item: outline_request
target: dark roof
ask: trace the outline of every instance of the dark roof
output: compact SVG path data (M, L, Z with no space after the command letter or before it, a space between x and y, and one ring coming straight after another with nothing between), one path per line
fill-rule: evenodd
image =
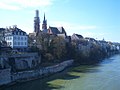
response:
M0 28L0 30L5 30L5 28Z
M66 33L64 28L63 27L59 27L58 29L60 33Z
M60 34L60 31L55 27L49 27L49 28L53 34Z
M92 41L97 41L93 38L87 37L84 39L88 39Z
M12 27L14 28L8 28L10 29L7 28L5 32L8 33L14 34L16 32L20 32L21 33L22 31L23 35L27 35L25 34L27 33L22 30L16 27Z
M78 34L74 34L79 38L83 38L83 36Z
M58 27L52 27L50 25L48 29L45 29L41 32L46 33L52 32L50 33L56 35L59 34L65 34L66 35L65 29L62 27L56 28Z
M0 28L0 32L5 30L5 28Z

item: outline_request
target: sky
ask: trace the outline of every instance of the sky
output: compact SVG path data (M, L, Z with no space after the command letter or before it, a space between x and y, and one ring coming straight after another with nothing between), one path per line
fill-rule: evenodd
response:
M63 26L65 29L67 33L67 35L71 35L74 33L79 34L85 37L91 37L96 39L101 40L104 38L106 41L119 42L120 42L120 0L0 0L0 28L5 28L10 26L17 25L17 27L27 32L28 33L32 33L34 30L34 24L35 10L39 10L40 24L42 26L43 19L44 15L44 11L46 16L48 26L59 27Z

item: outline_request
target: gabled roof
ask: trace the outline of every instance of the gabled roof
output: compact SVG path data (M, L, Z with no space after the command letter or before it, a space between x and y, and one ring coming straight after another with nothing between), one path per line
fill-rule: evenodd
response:
M43 32L43 33L56 34L54 35L61 34L65 34L66 35L65 29L62 27L56 28L58 27L52 27L50 25L48 29L44 29Z
M11 31L20 31L24 32L24 31L16 27L12 27L14 28L9 28L6 30Z
M78 34L74 34L79 38L83 38L83 36Z
M60 34L60 31L55 27L49 27L49 31L50 30L52 34Z
M27 35L28 34L24 31L16 27L12 27L14 28L6 28L5 32L7 36L7 33L11 33L12 34L16 33L16 35L19 31L21 33L22 31L23 35Z
M93 38L87 37L84 39L86 39L93 41L97 41Z
M5 31L5 28L0 28L0 32Z
M75 34L75 33L71 36L71 40L78 40L82 38L83 38L83 36L78 34Z
M60 33L66 33L64 28L63 27L59 27L56 29L58 29Z

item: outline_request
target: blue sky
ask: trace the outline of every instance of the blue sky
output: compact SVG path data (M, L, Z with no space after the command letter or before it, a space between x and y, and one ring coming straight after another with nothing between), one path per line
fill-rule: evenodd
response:
M55 26L59 27L63 26L65 29L68 35L72 35L74 33L80 34L84 36L85 37L92 37L96 39L100 39L100 40L104 38L105 40L110 41L116 42L120 42L120 0L0 0L0 27L4 27L8 26L17 25L19 29L20 28L28 33L33 32L33 22L35 14L35 10L38 9L41 22L41 24L42 24L44 12L46 13L46 17L48 25L49 26Z

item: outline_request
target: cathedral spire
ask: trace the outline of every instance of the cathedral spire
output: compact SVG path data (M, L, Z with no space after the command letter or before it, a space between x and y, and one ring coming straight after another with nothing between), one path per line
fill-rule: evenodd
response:
M45 18L45 12L44 14L44 18L42 26L42 30L48 29L47 28L47 20Z
M44 14L44 22L45 20L45 12Z

